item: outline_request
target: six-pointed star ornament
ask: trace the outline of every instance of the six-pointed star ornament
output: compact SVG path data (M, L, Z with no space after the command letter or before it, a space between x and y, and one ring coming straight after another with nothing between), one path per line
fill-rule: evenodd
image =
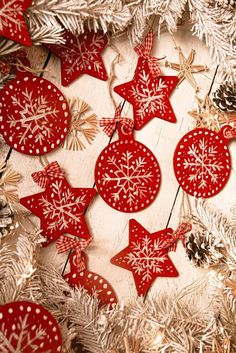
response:
M172 122L176 122L176 117L169 101L169 96L178 82L178 76L159 76L155 77L151 74L149 65L147 61L141 57L139 57L133 80L115 87L113 90L133 105L134 119L135 129L139 130L154 117L155 117Z
M41 219L41 225L42 235L46 237L47 241L44 246L55 240L65 233L68 233L75 236L86 239L90 237L89 231L86 223L84 213L90 202L96 193L95 188L72 188L67 181L62 170L57 162L51 162L43 171L37 172L32 174L33 180L45 189L43 192L22 198L20 203Z
M198 97L196 97L197 107L198 108L188 112L189 115L195 119L196 123L196 127L204 128L208 128L209 129L217 132L220 131L222 125L230 123L230 122L235 120L235 117L228 116L228 115L215 107L212 101L208 95L206 95L203 100Z
M185 79L191 84L193 88L197 91L199 90L197 83L192 73L196 73L208 70L206 65L192 65L195 55L195 51L196 50L192 49L187 59L186 57L185 57L180 47L177 48L179 55L179 63L174 63L167 61L166 60L165 65L177 71L179 71L178 75L179 79L179 84Z
M132 271L137 291L139 296L143 296L146 294L155 278L160 277L177 277L178 273L168 255L173 238L173 230L169 228L153 233L149 233L144 227L132 218L129 223L129 245L111 259L111 263L128 270Z
M28 30L26 24L24 17L24 14L30 5L32 0L0 0L0 36L2 36L19 43L23 45L29 46L32 44Z
M99 79L103 80L107 80L107 74L102 59L101 54L103 50L106 46L108 41L106 36L100 32L87 31L80 35L74 35L70 32L66 32L63 34L64 44L51 44L46 45L48 49L52 51L55 55L59 57L61 61L61 77L63 86L67 86L83 74L87 74Z

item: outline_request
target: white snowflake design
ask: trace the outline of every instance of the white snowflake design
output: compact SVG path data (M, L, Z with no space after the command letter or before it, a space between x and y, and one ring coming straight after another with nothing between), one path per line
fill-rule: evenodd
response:
M132 86L131 96L135 98L139 108L137 111L137 113L141 119L144 114L150 113L156 113L157 106L159 111L164 113L167 108L164 99L166 95L164 92L167 86L162 79L155 83L151 83L151 79L150 74L145 72L143 69L139 76L139 86Z
M19 18L22 14L22 7L20 3L19 5L19 0L11 0L9 1L3 0L3 5L0 9L0 30L2 31L5 27L9 27L13 26L16 30L21 31L23 23L23 21L20 21Z
M79 35L74 37L76 38L76 43L73 43L71 46L67 47L64 45L60 46L63 52L63 58L65 62L70 63L69 67L66 70L67 74L72 74L76 68L82 71L86 69L92 69L92 65L94 70L98 72L102 69L102 63L97 60L97 57L100 53L100 49L104 42L104 39L102 35L94 34L90 43L89 47L84 40L82 41L79 40Z
M22 99L15 97L14 95L11 97L14 107L19 110L20 120L17 115L13 115L9 116L9 122L10 127L14 127L18 124L20 124L20 131L18 135L20 145L31 141L29 139L30 135L35 135L35 141L41 145L50 138L54 135L52 127L49 121L52 118L56 118L58 111L57 109L51 107L45 96L34 94L26 88L22 93Z
M121 163L118 163L116 157L114 156L108 158L108 162L115 170L111 169L109 173L105 173L103 177L103 184L105 185L111 182L115 182L117 187L117 191L111 195L114 201L119 201L121 197L125 197L122 195L127 195L127 202L130 206L134 204L138 196L141 198L145 197L148 191L148 186L149 182L153 179L153 172L146 172L145 168L146 162L145 158L139 157L133 160L133 154L128 151L123 153L122 152Z
M52 190L51 197L43 196L40 201L40 205L43 209L44 217L49 220L48 227L48 231L52 232L57 229L63 230L67 229L70 224L75 225L81 222L81 217L84 213L79 210L85 205L86 194L76 198L74 194L68 189L62 187L62 181L57 181L52 184Z
M193 172L189 174L188 180L192 182L199 182L199 188L205 188L207 185L207 179L210 178L211 182L214 184L218 183L219 175L218 173L224 168L222 161L217 161L218 150L216 146L213 146L207 141L203 137L203 139L196 143L194 143L189 147L188 152L189 158L185 158L183 164L185 169L188 169Z
M125 258L129 265L130 263L133 269L138 275L142 275L142 281L147 282L152 279L153 274L157 274L163 271L162 265L167 259L167 255L162 253L161 250L163 241L157 240L153 242L146 236L141 240L136 242L134 240L131 244L131 248L132 252L125 256Z
M23 317L19 317L18 322L9 327L9 323L2 322L0 329L0 352L18 353L22 353L26 352L37 353L39 350L39 348L43 348L45 339L48 339L46 331L43 328L41 324L37 325L34 330L29 318L28 314ZM45 350L44 353L53 353L53 349ZM10 334L9 330L13 331ZM15 342L18 344L15 347ZM39 341L43 341L40 344Z

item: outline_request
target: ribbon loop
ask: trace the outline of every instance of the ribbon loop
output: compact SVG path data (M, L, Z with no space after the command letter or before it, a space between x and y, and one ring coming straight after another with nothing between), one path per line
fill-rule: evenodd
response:
M155 77L160 75L160 68L158 63L161 59L151 56L151 52L153 47L154 39L154 32L152 31L150 31L147 35L144 41L144 44L138 44L134 49L135 51L138 55L146 60L149 66L150 71L153 76Z
M58 162L55 161L46 166L43 171L36 172L32 174L32 177L35 183L37 183L41 188L45 188L48 184L50 182L50 178L54 178L63 179L64 177L64 171L62 171L58 163Z
M235 125L233 128L231 125L227 125L223 127L222 130L222 134L225 139L229 140L235 138L236 138L236 129Z
M110 137L112 135L116 128L117 123L119 123L126 127L128 130L132 130L133 128L133 120L130 118L125 117L121 117L121 109L120 105L116 108L114 118L102 118L99 122L100 127L102 127L104 132Z
M58 253L63 253L70 250L75 250L76 256L76 261L75 261L77 268L78 272L80 272L84 270L86 266L82 256L82 251L84 251L92 240L92 237L86 240L76 240L64 235L63 235L58 238L56 242L56 246L58 251Z
M173 238L173 242L174 243L170 244L169 250L172 251L176 251L177 245L178 240L181 240L182 243L185 248L185 234L190 231L191 231L192 227L191 223L187 222L184 222L180 224L175 232L174 231Z

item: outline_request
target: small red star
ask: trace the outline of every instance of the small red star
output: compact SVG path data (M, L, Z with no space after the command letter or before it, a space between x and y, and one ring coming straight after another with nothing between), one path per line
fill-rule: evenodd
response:
M19 43L23 45L29 46L32 44L28 30L26 24L24 17L24 14L29 6L31 5L32 0L0 0L0 36L2 36Z
M112 264L119 266L132 272L137 290L139 296L143 296L146 294L155 278L160 277L177 277L178 273L168 255L168 244L173 234L173 230L169 228L153 233L149 233L144 227L132 218L129 223L129 245L110 260Z
M67 86L83 74L87 74L99 79L103 80L107 80L107 74L102 60L101 53L107 44L108 41L106 36L103 33L97 32L98 33L86 31L85 33L76 36L69 32L65 32L63 35L63 39L65 40L65 44L56 44L46 45L48 49L52 51L55 55L59 57L61 61L61 69L62 85Z
M72 188L64 177L60 178L48 176L49 180L44 191L40 193L22 198L20 203L41 219L41 225L42 235L46 237L48 242L43 245L47 245L61 236L66 233L82 238L87 239L91 236L90 235L85 219L84 213L90 202L96 193L95 188Z
M151 74L149 66L146 60L139 58L137 66L133 80L115 87L114 91L133 105L134 119L135 127L138 131L140 129L153 118L156 117L171 122L175 122L176 118L173 110L168 98L178 82L178 76L159 76L155 77Z

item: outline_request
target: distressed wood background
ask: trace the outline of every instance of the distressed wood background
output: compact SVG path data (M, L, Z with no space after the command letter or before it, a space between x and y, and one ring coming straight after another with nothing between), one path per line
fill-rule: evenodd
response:
M160 191L153 204L143 211L132 214L122 213L110 208L98 194L90 205L86 214L87 222L94 240L87 250L89 257L89 269L105 277L112 285L120 300L137 296L131 272L115 266L110 263L111 258L128 244L128 220L134 218L144 226L148 231L153 232L169 226L175 229L179 221L179 215L182 192L179 188L173 172L172 161L173 155L176 145L181 137L194 126L194 120L186 113L195 107L195 92L188 82L184 81L174 92L171 97L171 102L177 118L177 123L173 124L159 119L153 119L140 131L135 133L136 139L146 145L156 156L160 164L162 175L162 182ZM87 102L98 117L112 117L114 113L114 108L109 96L107 83L86 75L84 75L67 88L62 87L60 83L60 61L43 48L35 48L29 52L31 62L34 68L45 68L43 76L55 84L68 97L78 97ZM68 151L61 148L47 155L49 162L57 160L65 170L69 181L73 187L92 187L94 183L94 168L98 155L109 142L109 139L101 130L92 144L83 151ZM194 75L200 88L199 94L202 98L208 91L217 66L211 61L209 52L204 43L191 35L190 26L187 22L182 26L174 37L175 42L182 48L184 55L188 56L192 48L196 50L195 64L207 64L209 71ZM179 244L176 253L169 254L180 274L178 278L157 278L153 284L148 295L166 290L170 292L183 287L191 283L201 275L201 271L194 269L189 262L181 244ZM32 180L31 173L43 168L38 157L26 156L13 150L9 155L9 165L23 175L23 180L20 186L20 198L41 191ZM131 80L136 66L137 57L129 42L127 36L123 35L112 40L112 44L117 48L122 57L122 61L115 68L117 78L114 85ZM230 146L233 168L227 185L220 194L209 201L227 213L234 202L232 195L236 185L236 177L234 169L234 156L236 156L236 144ZM159 41L156 40L153 55L160 57L166 56L167 61L178 62L178 53L175 47L173 39L169 33L163 32ZM41 259L44 264L53 263L62 272L68 254L57 255L55 243L41 250ZM104 62L109 74L111 63L117 54L112 46L108 46L103 53ZM126 102L123 110L124 116L132 116L132 106ZM162 65L163 74L177 75L175 71ZM2 158L6 157L10 149L5 145L1 152ZM122 98L114 94L117 103L121 102ZM219 82L216 76L213 91ZM116 133L111 141L118 139Z

